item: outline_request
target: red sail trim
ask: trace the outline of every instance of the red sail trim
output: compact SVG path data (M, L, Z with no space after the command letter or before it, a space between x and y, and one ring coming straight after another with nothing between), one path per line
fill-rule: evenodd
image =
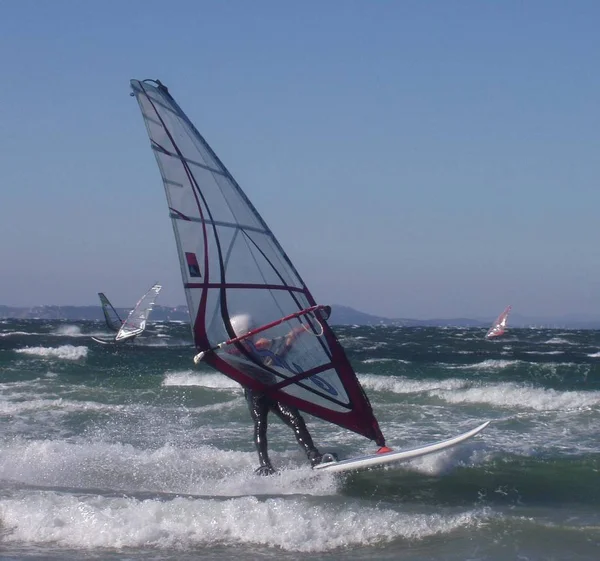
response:
M360 433L372 435L367 437L374 440L378 446L385 446L385 440L378 423L375 417L369 400L358 380L354 371L349 361L337 339L328 324L324 323L324 335L332 354L332 361L336 366L336 370L344 384L347 393L350 399L354 404L356 414L364 427Z

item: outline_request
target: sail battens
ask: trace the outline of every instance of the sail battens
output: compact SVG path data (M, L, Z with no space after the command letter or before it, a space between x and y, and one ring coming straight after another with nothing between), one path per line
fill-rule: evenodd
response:
M196 289L240 289L263 290L278 290L292 292L305 293L307 289L303 288L285 285L269 284L234 283L185 283L183 288Z
M168 185L177 187L182 188L186 187L185 186L183 183L167 179L162 180Z
M226 174L219 170L202 163L183 156L177 153L171 152L157 144L153 144L152 147L155 150L161 153L170 157L178 159L188 164L200 167L210 172L227 177Z
M189 309L194 343L198 350L219 349L204 356L205 362L246 387L266 392L275 399L374 440L381 446L384 440L368 400L344 351L305 283L266 223L222 162L160 81L132 81L131 86L139 105L163 181L180 264L183 285ZM254 336L262 340L260 349L252 345L259 340L251 337L222 347L221 342L237 339L233 319L237 316L246 316L251 324L250 331L260 326L266 327Z
M273 235L270 231L262 229L263 228L247 225L242 225L237 223L214 220L198 217L189 217L174 209L171 209L170 217L173 219L179 219L212 225L221 227L232 228L237 230L254 232L269 236Z
M153 305L162 287L158 284L155 284L142 296L121 326L115 338L115 341L122 341L133 338L140 334L145 330L147 321Z
M151 116L146 113L144 115L145 120L155 125L159 126L162 124L158 120Z
M163 102L161 98L153 95L152 100L154 107L158 106L159 107L168 113L170 113L176 117L180 117L179 112L169 104ZM146 86L147 88L147 83Z

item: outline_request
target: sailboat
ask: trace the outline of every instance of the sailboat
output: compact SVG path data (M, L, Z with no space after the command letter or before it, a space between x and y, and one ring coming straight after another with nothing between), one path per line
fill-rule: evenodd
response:
M493 323L490 328L487 332L485 336L486 339L489 339L501 336L505 333L507 325L507 319L512 308L511 304L504 309L504 310L496 319Z
M196 352L195 363L202 361L246 387L375 441L383 455L390 453L369 401L342 347L328 323L330 307L318 304L300 275L266 223L228 170L159 80L131 80L132 94L138 101L163 182L175 238ZM276 342L298 328L304 331L283 359L261 360L243 342L258 334ZM253 324L246 333L236 333L231 319L242 314L252 317Z
M123 322L119 315L108 299L103 292L98 294L101 304L102 309L107 327L110 331L118 332L121 327Z
M118 326L116 336L107 339L96 337L91 338L98 343L107 344L122 343L127 341L131 341L145 330L147 321L155 301L162 287L160 284L154 284L142 297L137 303L133 310L129 314L126 320L117 325L116 320L121 321L119 316L103 293L99 293L102 304L106 322L110 330L116 330L113 328ZM105 307L105 303L111 308Z

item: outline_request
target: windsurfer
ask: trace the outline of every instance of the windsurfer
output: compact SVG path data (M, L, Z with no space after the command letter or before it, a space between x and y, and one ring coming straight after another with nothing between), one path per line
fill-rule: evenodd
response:
M255 472L261 475L272 475L275 471L268 455L267 436L268 412L272 411L288 426L293 429L297 442L304 450L312 466L316 465L322 461L322 455L315 446L303 418L295 407L283 404L260 392L244 388L245 395L254 425L254 439L259 458L260 467ZM277 353L273 352L274 341L263 337L253 341L249 337L241 342L248 351L266 365L285 363L284 359L299 335L305 331L304 326L299 326L288 333L285 337L283 348L279 349ZM241 314L231 318L231 324L236 336L241 336L252 329L252 318L246 314Z

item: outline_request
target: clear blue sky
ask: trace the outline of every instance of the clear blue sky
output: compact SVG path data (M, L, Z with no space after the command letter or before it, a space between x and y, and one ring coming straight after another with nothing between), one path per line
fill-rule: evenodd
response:
M95 304L97 291L105 291L117 306L130 306L155 280L165 284L158 303L169 305L184 303L173 236L160 178L136 101L129 96L129 78L160 78L222 159L275 233L319 302L346 304L368 312L399 317L492 317L510 302L520 315L600 314L600 72L600 3L592 1L423 2L419 1L171 1L137 0L100 2L5 0L0 1L0 125L0 303L12 305L55 304Z

